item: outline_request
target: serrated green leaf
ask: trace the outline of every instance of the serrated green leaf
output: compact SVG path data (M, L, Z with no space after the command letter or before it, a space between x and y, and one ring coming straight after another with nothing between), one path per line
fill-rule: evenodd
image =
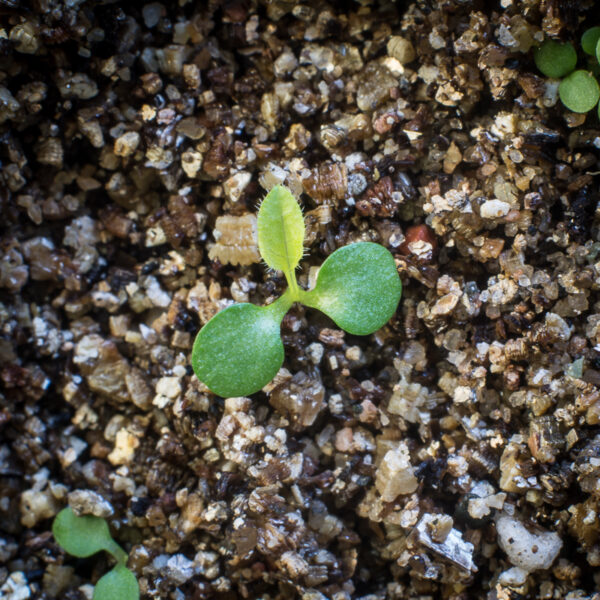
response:
M583 51L587 54L591 55L595 55L596 48L598 41L600 38L600 27L596 26L589 29L584 32L581 38L581 44Z
M216 314L201 330L195 340L192 352L192 366L197 377L208 386L211 391L223 397L245 396L257 392L273 378L283 363L284 350L280 335L281 320L291 305L291 301L287 293L274 303L266 307L260 307L249 303L235 304Z
M140 595L139 585L135 576L131 571L124 566L119 564L99 579L94 589L93 600L138 600Z
M293 194L286 187L278 185L269 192L260 206L257 219L258 239L259 250L262 257L271 268L285 272L289 286L293 287L290 278L294 278L294 271L303 255L304 223L301 210Z
M377 243L361 242L342 247L329 256L319 271L314 289L301 295L301 301L307 305L320 310L326 314L340 327L351 334L362 335L370 334L382 327L394 314L401 296L402 287L393 256L387 249Z
M561 43L551 39L547 39L538 47L534 51L534 60L537 67L542 73L548 77L555 78L560 78L569 73L575 68L577 61L577 55L575 49L570 42Z
M600 98L600 87L594 76L590 72L583 70L577 70L562 80L559 86L559 96L564 106L571 111L578 113L585 113L592 109L598 102Z
M128 556L111 537L107 523L104 519L90 515L76 516L71 508L65 508L55 517L52 527L52 531L55 539L60 546L71 555L84 558L103 550L110 552L118 560L124 560Z

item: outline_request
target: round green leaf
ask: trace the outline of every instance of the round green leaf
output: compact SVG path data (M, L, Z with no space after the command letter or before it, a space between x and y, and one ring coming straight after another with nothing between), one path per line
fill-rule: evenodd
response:
M140 595L139 585L135 576L131 571L124 566L119 564L99 579L94 589L93 600L138 600Z
M260 307L249 303L235 304L216 314L199 332L194 343L191 360L194 371L198 378L208 386L211 391L223 397L245 396L257 392L273 378L283 363L284 350L280 335L280 324L284 314L290 308L291 302L285 294L273 304L266 307Z
M599 39L596 44L595 53L596 58L600 63L600 39Z
M257 217L258 243L261 256L270 267L284 272L289 281L303 254L303 244L305 228L301 209L292 193L286 187L278 185L269 192L261 204Z
M104 519L90 515L76 516L71 508L65 508L55 517L52 527L52 531L56 541L65 551L74 556L81 557L88 557L102 550L107 550L112 553L114 546L118 547L111 537L107 523ZM126 557L125 553L121 551Z
M600 27L596 26L589 29L584 32L581 38L581 44L583 51L587 54L591 55L595 55L596 51L596 47L600 38Z
M547 39L538 47L534 51L534 60L536 65L541 72L548 77L555 78L560 78L569 73L575 68L577 61L577 55L572 43L561 43L551 39Z
M314 289L303 294L301 300L304 304L318 309L325 313L340 327L351 334L362 335L370 334L382 327L395 313L401 294L402 288L393 257L389 251L379 244L364 242L342 247L329 256L319 271Z
M592 109L598 102L600 98L600 88L597 81L592 74L587 71L581 70L577 70L572 73L561 82L559 86L559 95L561 100L565 107L573 112L580 113L585 113Z

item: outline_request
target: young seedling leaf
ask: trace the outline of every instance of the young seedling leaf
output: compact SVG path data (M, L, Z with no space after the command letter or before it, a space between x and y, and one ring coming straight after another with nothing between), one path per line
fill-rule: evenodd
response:
M600 27L596 26L589 29L584 32L581 38L581 44L583 51L587 54L594 56L596 52L596 48L598 41L600 38Z
M551 39L547 39L538 47L534 50L534 60L537 67L542 73L548 77L555 78L560 78L568 74L575 68L577 61L577 55L575 49L571 43L561 43Z
M584 70L577 70L562 80L559 86L559 96L564 106L573 112L580 113L585 113L592 109L598 102L600 98L600 88L597 81L592 74Z
M104 519L90 515L76 516L72 509L67 507L58 513L53 522L52 531L55 539L60 546L71 555L84 558L103 550L110 552L118 560L125 560L127 555L111 537L107 523Z
M280 335L280 322L291 305L290 297L286 294L267 307L260 307L249 303L235 304L216 314L200 331L195 340L192 352L192 366L197 377L208 386L211 391L223 397L245 396L257 392L273 378L283 363L284 350Z
M599 63L600 61L600 38L597 42L595 50L595 56Z
M139 585L135 576L132 572L123 565L119 564L99 579L94 589L93 600L138 600L140 595Z
M266 196L259 209L257 221L259 250L262 257L271 268L284 272L290 286L292 288L292 278L295 285L294 271L303 254L303 245L305 228L301 210L293 194L285 187L277 185Z
M340 327L351 334L362 335L370 334L382 327L393 315L400 299L402 287L393 257L387 249L377 243L361 242L342 247L329 256L319 271L314 289L302 295L301 301L305 304L318 309L325 313Z

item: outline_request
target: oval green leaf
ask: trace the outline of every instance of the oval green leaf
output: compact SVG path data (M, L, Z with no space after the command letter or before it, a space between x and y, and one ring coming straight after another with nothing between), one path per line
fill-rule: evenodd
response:
M301 209L292 193L285 186L277 185L269 192L261 204L257 217L258 243L261 256L270 267L284 272L289 281L303 254L303 245L305 228Z
M104 519L90 515L76 516L71 508L65 508L55 517L52 527L52 531L56 541L65 551L74 556L81 557L88 557L102 550L106 550L112 553L117 545L111 537L107 523ZM126 557L125 553L121 551Z
M135 576L129 569L122 565L118 565L99 579L94 589L93 600L138 600L140 595L139 585Z
M192 352L192 366L197 377L214 393L223 397L245 396L257 392L273 378L283 363L284 350L280 335L280 323L291 303L285 295L268 307L260 307L249 303L235 304L216 314L200 331L195 340Z
M583 51L587 54L594 56L596 52L596 47L600 38L600 27L596 26L589 29L584 32L581 38L581 44Z
M573 112L580 113L585 113L592 109L598 102L600 98L600 88L594 76L586 70L577 70L572 73L562 81L559 86L559 95L562 102L565 107Z
M394 314L401 296L402 287L393 256L387 249L377 243L361 242L342 247L329 256L319 271L314 289L302 295L301 301L307 305L320 310L330 317L337 325L349 333L359 335L367 335L381 328Z
M547 39L538 47L534 51L534 60L537 67L542 73L548 77L555 78L560 78L568 74L575 68L577 61L577 55L572 43L561 43L551 39Z

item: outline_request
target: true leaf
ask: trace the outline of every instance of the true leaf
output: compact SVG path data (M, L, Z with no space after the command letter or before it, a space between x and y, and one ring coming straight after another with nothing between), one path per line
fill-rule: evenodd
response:
M260 207L257 219L258 239L259 250L262 257L270 268L283 271L291 286L291 279L303 253L304 223L301 210L293 194L285 187L277 185L266 196Z
M581 38L581 44L583 51L587 54L591 55L595 55L597 43L600 38L600 27L596 26L589 29L584 32Z
M122 560L127 557L126 553L118 546L111 537L107 523L104 519L90 515L76 516L71 508L65 508L55 517L52 527L54 537L58 544L68 553L78 557L88 557L102 550L108 551L118 560Z
M560 82L559 89L559 95L562 102L567 109L577 113L585 113L592 109L598 102L600 98L600 87L594 76L586 70L576 70Z
M286 294L272 305L265 307L260 307L249 303L235 304L216 314L201 330L195 340L192 352L192 366L197 377L208 386L211 391L223 397L245 396L257 392L273 378L283 363L284 350L280 335L280 322L292 303Z
M381 328L393 315L400 299L402 288L393 256L381 245L368 242L361 242L342 247L329 256L320 269L314 289L302 295L301 300L304 304L319 309L330 317L339 327L352 334L367 335Z
M577 55L575 49L571 43L561 43L551 39L547 39L538 47L534 50L534 60L536 65L541 72L548 77L555 78L560 78L569 73L575 68L577 61Z
M138 582L134 574L120 563L98 580L94 589L93 600L138 600L140 594Z

